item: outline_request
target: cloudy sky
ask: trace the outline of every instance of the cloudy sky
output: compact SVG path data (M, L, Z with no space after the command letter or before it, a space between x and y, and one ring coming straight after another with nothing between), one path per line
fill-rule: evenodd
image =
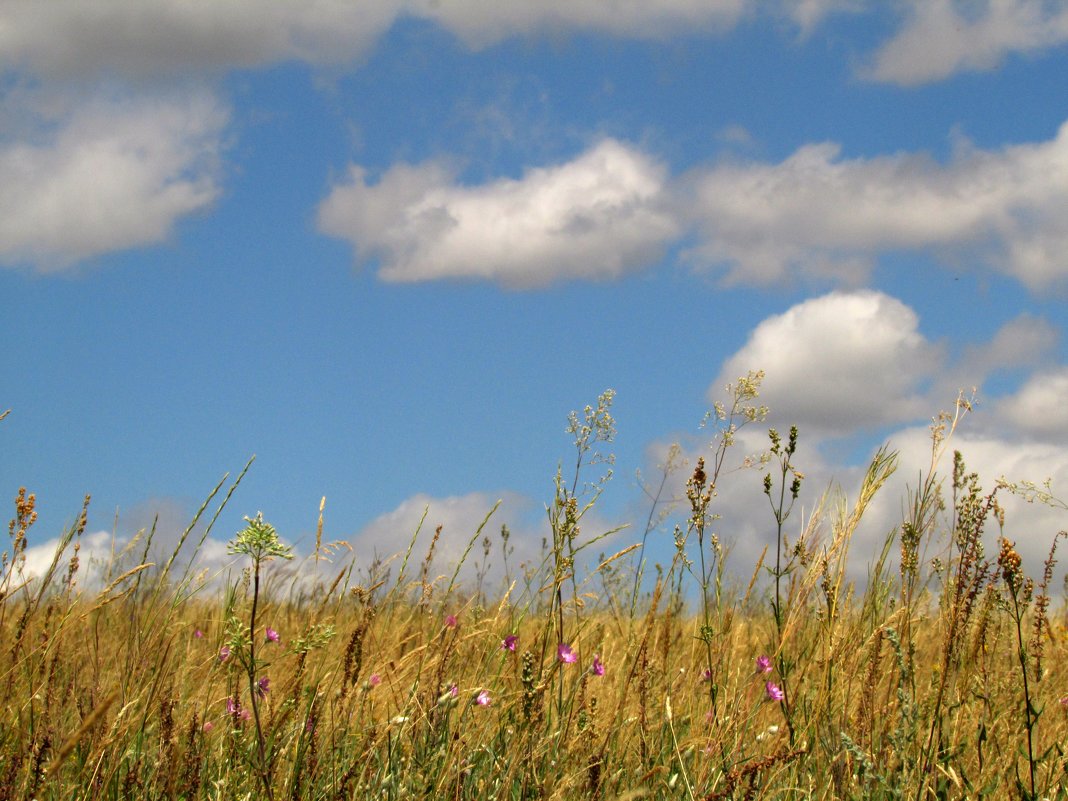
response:
M615 388L616 473L587 531L632 522L620 545L638 538L649 511L634 471L653 479L669 443L679 441L691 465L711 439L699 423L728 381L760 369L772 426L799 425L807 509L833 479L849 492L878 444L901 450L901 469L854 553L859 561L900 517L904 493L929 462L928 421L974 385L980 401L954 440L988 487L999 476L1044 481L1068 495L1068 4L1060 0L907 0L881 4L852 0L318 0L314 2L179 0L0 0L0 368L1 491L13 498L20 484L37 493L40 517L33 542L43 547L76 517L84 493L91 493L92 547L104 548L113 528L122 540L155 515L179 529L223 474L257 458L215 531L224 540L259 509L305 554L325 495L325 536L350 540L361 558L403 547L422 514L456 548L501 498L490 531L508 522L521 553L539 547L556 465L574 462L566 415ZM724 481L719 529L747 570L772 531L757 472L739 472ZM1067 515L1021 505L1007 521L1028 557L1043 553ZM736 455L763 448L767 432L750 428Z

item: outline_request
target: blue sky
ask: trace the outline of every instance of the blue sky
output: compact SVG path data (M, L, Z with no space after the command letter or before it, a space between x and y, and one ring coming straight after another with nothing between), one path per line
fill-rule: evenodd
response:
M93 494L89 527L99 548L114 527L121 542L159 513L166 528L180 529L219 478L258 457L214 532L224 540L258 509L306 554L323 495L327 537L349 540L360 558L402 547L422 513L458 548L498 498L505 501L491 529L507 521L528 553L539 544L556 464L572 460L566 415L615 388L615 476L586 530L644 523L647 511L634 471L652 476L669 443L679 441L690 466L711 444L699 421L729 380L762 369L770 426L799 425L808 508L832 480L849 492L873 449L887 439L902 452L902 467L857 551L858 565L899 517L905 487L931 460L926 423L974 385L981 400L954 440L989 485L999 475L1068 484L1068 93L1068 7L1062 2L908 2L676 0L669 2L414 0L299 3L0 0L0 270L2 359L0 488L36 491L41 516L33 541L42 548L76 517L84 493ZM756 471L724 479L720 527L745 565L771 537ZM1044 552L1065 515L1023 505L1011 515L1030 559ZM749 428L736 451L758 452L766 440L766 426Z

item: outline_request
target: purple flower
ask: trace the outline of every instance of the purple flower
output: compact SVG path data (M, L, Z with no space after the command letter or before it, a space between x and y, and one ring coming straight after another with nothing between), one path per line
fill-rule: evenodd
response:
M239 703L235 697L228 697L226 700L226 710L228 714L232 716L238 714L241 708Z
M490 694L486 690L482 690L477 696L475 700L478 705L483 706L489 706L492 701Z
M269 690L269 677L261 677L257 682L257 690L261 696L265 696Z
M712 678L712 674L711 669L707 668L702 671L701 677L701 682L709 682Z
M459 692L458 685L452 684L449 689L449 692L452 697L458 697Z
M784 700L785 695L782 689L771 681L766 681L765 688L766 696L769 700L779 702Z
M280 636L278 632L268 625L266 628L266 642L280 642Z
M203 638L203 632L198 628L199 629L195 629L194 634L193 636L198 639Z
M380 675L374 672L369 679L369 683L372 687L377 686L381 683L382 680Z
M516 652L518 637L514 634L510 634L503 639L501 645L501 650L506 650L512 652Z
M558 658L560 662L567 664L571 664L578 661L578 654L567 644L561 642L558 646Z
M221 663L227 661L231 654L231 650L228 645L223 645L220 649L218 658Z
M605 676L605 667L599 656L595 654L592 661L591 670L595 676Z
M769 657L765 655L762 655L756 658L756 669L757 673L767 674L771 672L772 668L771 661Z
M444 623L445 627L450 628L455 628L457 625L457 620L456 615L450 614L445 617Z

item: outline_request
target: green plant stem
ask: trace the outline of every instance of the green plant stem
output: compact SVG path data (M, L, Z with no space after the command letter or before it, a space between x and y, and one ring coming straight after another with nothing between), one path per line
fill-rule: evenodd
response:
M269 801L273 801L273 792L268 774L264 739L258 705L257 697L255 648L256 646L255 629L259 587L260 583L260 562L257 558L253 560L254 572L253 595L249 627L249 636L250 640L248 673L250 694L250 701L252 708L257 737L257 745L259 760L258 773Z
M1035 791L1035 762L1033 744L1033 732L1036 721L1033 717L1029 683L1028 676L1027 655L1023 637L1022 624L1023 612L1020 607L1017 593L1013 591L1012 596L1017 642L1017 655L1020 666L1023 686L1025 713L1025 727L1027 739L1027 750L1029 771L1030 793L1030 799L1038 798Z

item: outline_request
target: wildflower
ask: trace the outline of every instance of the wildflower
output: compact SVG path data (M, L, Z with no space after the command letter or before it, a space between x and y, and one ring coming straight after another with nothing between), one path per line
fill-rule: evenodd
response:
M269 626L266 626L266 641L271 642L280 642L280 636L278 632Z
M492 700L488 691L482 690L477 696L475 700L478 705L483 706L489 706Z
M591 668L592 673L597 676L605 676L605 666L596 653L593 657Z
M377 686L381 683L382 679L380 675L374 672L369 679L369 683L372 687Z
M578 658L578 654L567 644L561 642L558 646L558 658L561 663L570 664L577 662Z
M257 690L261 696L265 696L269 690L269 677L261 677L257 682Z
M458 685L452 684L449 689L449 693L453 698L458 697L459 692Z
M214 728L214 724L210 721L206 721L203 725L202 730L204 732L210 732Z
M765 689L767 698L772 701L783 701L785 697L783 690L771 681L765 683Z
M455 615L450 614L445 617L444 624L446 628L455 628L457 625L457 619Z
M240 710L240 704L237 699L231 696L226 698L226 710L228 714L232 716L237 714Z
M223 645L220 649L218 658L221 663L227 661L231 654L231 650L228 645Z
M251 717L251 713L248 709L242 708L237 716L243 721L248 721Z
M202 631L198 628L199 629L195 629L194 634L193 636L198 639L202 639L204 635Z
M712 673L711 669L707 668L702 671L701 678L701 682L707 682L711 681L712 677Z
M769 657L765 655L762 655L756 658L756 672L766 674L771 672L772 668L771 661Z
M518 637L514 634L510 634L503 639L501 645L501 650L506 650L512 652L516 652Z

